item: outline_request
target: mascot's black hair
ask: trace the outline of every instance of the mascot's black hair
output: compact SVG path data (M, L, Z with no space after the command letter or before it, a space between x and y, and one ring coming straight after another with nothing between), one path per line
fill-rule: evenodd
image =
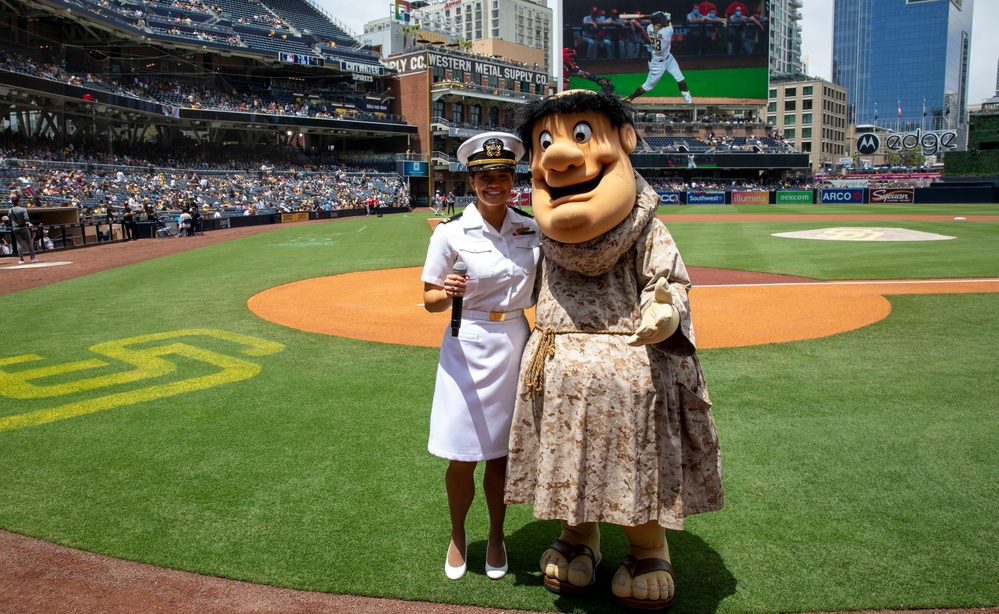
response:
M610 121L613 127L619 128L625 125L633 125L634 107L627 101L617 96L588 90L580 90L575 92L560 95L529 103L522 108L518 114L518 134L529 152L533 151L535 143L532 142L534 126L545 117L557 114L571 114L595 112L605 115Z

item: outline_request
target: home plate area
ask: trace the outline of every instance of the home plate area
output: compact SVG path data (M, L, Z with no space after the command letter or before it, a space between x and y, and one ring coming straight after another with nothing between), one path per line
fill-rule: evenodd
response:
M775 233L771 236L787 238L824 240L845 241L933 241L954 239L955 237L900 228L880 227L835 227L812 230L780 233Z

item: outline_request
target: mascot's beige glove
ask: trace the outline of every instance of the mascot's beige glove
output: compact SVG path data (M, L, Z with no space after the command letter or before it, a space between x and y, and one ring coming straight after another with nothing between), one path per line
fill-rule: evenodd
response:
M667 339L675 332L679 325L680 319L678 310L672 303L672 296L666 285L666 280L661 278L656 282L653 300L643 313L641 322L635 333L625 341L631 346L638 347L643 345L659 343Z

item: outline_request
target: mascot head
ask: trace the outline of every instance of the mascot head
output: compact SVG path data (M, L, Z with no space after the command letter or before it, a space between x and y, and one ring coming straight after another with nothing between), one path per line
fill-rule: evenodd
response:
M637 136L631 117L633 110L629 104L616 96L584 90L572 90L527 105L521 110L519 133L530 154L533 188L532 205L535 218L542 232L550 238L563 243L582 243L606 233L628 217L636 201L636 182L629 155L636 148Z

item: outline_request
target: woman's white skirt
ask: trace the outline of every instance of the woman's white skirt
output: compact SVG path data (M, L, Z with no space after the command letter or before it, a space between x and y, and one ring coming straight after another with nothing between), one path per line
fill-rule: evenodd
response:
M450 327L445 330L440 355L430 423L429 452L442 458L461 461L482 461L506 456L522 355L531 331L525 316L502 321L462 319L458 337L452 337Z

